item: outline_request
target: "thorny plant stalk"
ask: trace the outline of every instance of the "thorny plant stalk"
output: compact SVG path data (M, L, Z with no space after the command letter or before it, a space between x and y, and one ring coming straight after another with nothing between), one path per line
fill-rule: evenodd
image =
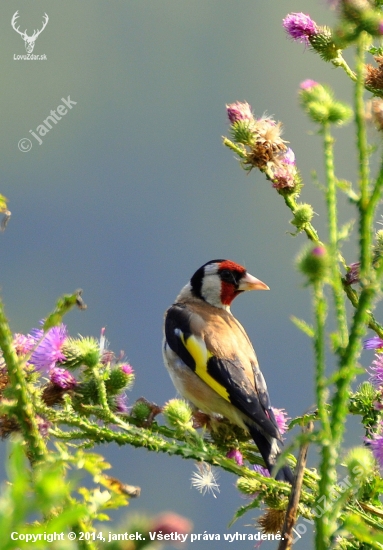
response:
M17 417L21 427L24 438L28 445L28 455L32 465L43 458L47 451L45 442L39 431L35 409L33 405L33 397L27 385L23 368L23 362L17 356L13 344L13 336L11 332L6 318L2 301L0 299L0 345L8 370L10 381L15 390L16 402L10 406L10 413Z
M248 104L235 103L228 106L232 140L225 137L223 143L236 153L244 170L260 169L293 214L294 236L304 232L311 245L299 258L298 265L312 288L314 326L295 318L295 324L311 338L314 350L316 411L293 420L289 427L300 425L304 432L293 439L279 458L277 467L286 459L292 467L297 462L288 452L301 448L296 488L253 470L263 464L256 447L248 442L246 434L221 420L206 427L183 401L171 400L161 408L140 398L129 411L124 403L125 393L133 381L132 367L120 362L93 338L68 339L62 324L62 315L75 305L84 308L80 291L60 300L31 348L18 352L0 301L0 347L7 369L7 377L0 361L0 430L4 436L6 426L20 432L34 474L46 463L59 460L73 464L87 464L87 471L109 488L112 501L118 506L127 505L127 497L117 479L109 487L107 477L102 477L102 458L82 451L97 444L113 442L203 462L219 467L238 477L237 488L251 499L236 512L233 521L265 502L268 509L259 522L265 532L281 529L279 521L287 507L285 527L289 533L298 515L315 524L315 549L322 550L332 548L352 550L383 549L383 484L367 447L354 449L343 459L342 446L348 413L361 415L369 446L383 454L383 358L375 361L379 387L366 383L353 393L352 385L358 373L363 337L369 327L382 339L383 327L372 315L380 291L383 272L383 231L380 243L374 232L375 215L383 193L383 160L375 182L370 176L364 93L366 89L383 98L383 50L371 51L381 57L381 69L366 69L365 61L371 38L383 35L382 0L339 0L337 4L341 23L333 30L319 26L303 13L289 14L282 23L291 37L304 43L325 60L344 70L354 86L354 105L358 167L358 194L350 187L341 186L335 174L333 124L345 123L353 111L347 106L335 100L330 89L313 81L302 82L300 96L302 106L319 129L323 141L326 184L324 194L328 217L328 239L319 236L312 222L314 210L310 205L298 202L302 184L293 153L280 136L280 124L267 116L255 118ZM343 190L356 208L358 217L359 255L343 277L341 270L345 264L339 248L346 232L339 227L337 200L339 189ZM33 355L50 331L58 327L56 346L58 360L44 374L50 377L49 383L42 382L36 366L40 359ZM97 518L99 493L82 488L86 512L69 523L74 531L89 530ZM328 332L327 315L337 323L332 345L337 367L331 374L326 363ZM317 444L320 452L319 471L303 469L309 444ZM39 422L45 420L51 437L55 437L58 453L48 450ZM355 73L345 61L341 49L356 44ZM78 506L78 501L67 493L62 508ZM90 540L82 543L89 550L99 548L98 544ZM7 213L6 199L0 195L0 212ZM349 474L341 478L339 472L342 459ZM155 418L161 411L168 425L161 424ZM346 297L354 309L349 322ZM203 429L202 434L194 427L193 420ZM330 288L331 300L327 298L326 287ZM32 475L32 482L37 484L38 475ZM315 431L311 430L311 422L317 422ZM374 347L383 349L383 340ZM77 379L71 372L77 369Z

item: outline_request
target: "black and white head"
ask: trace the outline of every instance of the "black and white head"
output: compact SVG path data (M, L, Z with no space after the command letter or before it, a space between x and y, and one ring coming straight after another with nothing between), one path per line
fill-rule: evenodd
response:
M264 283L247 272L244 267L230 260L218 259L209 261L198 269L194 274L187 285L182 290L178 298L181 299L189 296L200 299L214 306L229 310L232 302L236 296L245 291L250 290L267 290L270 288Z

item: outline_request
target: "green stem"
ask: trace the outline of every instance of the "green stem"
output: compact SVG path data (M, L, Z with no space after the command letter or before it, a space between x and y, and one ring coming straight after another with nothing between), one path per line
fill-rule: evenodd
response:
M331 450L331 431L328 408L326 403L327 387L327 382L325 374L325 332L326 312L327 306L323 291L323 284L319 282L315 284L314 293L314 302L315 330L314 344L315 354L316 376L316 395L318 411L318 416L321 422L321 431L320 435L321 447L321 460L319 486L319 496L325 495L327 499L331 489L336 481L336 473L334 467L333 454ZM316 550L325 550L328 546L330 538L330 534L327 530L327 521L326 514L318 514L316 518Z
M316 283L314 293L314 311L316 326L314 342L316 371L316 395L318 412L318 416L321 422L323 431L327 438L331 436L329 419L327 405L326 406L327 383L325 375L325 324L327 312L326 301L324 296L322 283Z
M365 68L364 64L365 52L365 36L361 34L357 43L356 68L356 72L357 78L355 88L355 120L357 132L357 146L359 157L358 172L359 170L359 182L360 198L358 202L359 213L360 239L360 280L362 285L369 281L372 267L372 236L371 225L373 212L371 207L369 207L369 158L365 115L364 94L364 86Z
M331 263L331 281L340 341L340 345L342 349L347 345L348 337L348 332L346 312L342 282L338 261L338 223L336 185L336 180L334 168L333 145L334 141L330 131L330 126L327 122L323 127L326 178L327 182L326 198L328 213L329 239L329 251Z
M352 305L356 308L358 304L359 300L359 295L350 285L346 283L345 279L342 279L343 287L346 294L348 298ZM376 333L379 337L383 339L383 326L377 322L373 314L370 312L368 316L367 326Z
M347 414L350 385L357 371L357 361L361 351L361 340L365 333L369 315L369 310L373 305L373 300L376 294L376 289L372 286L368 286L362 290L354 316L351 328L349 342L344 354L341 360L336 385L336 392L332 400L332 413L331 428L333 436L333 445L337 450L340 445L343 437L345 426L345 419Z
M345 419L347 414L350 385L356 373L356 365L361 349L361 340L365 333L366 327L371 321L370 317L374 299L378 290L378 286L372 279L379 281L380 276L383 270L382 265L378 266L376 273L372 278L372 228L374 212L380 198L383 183L382 170L376 181L371 197L369 197L369 178L368 149L365 122L363 97L364 85L364 68L365 40L362 34L358 40L356 65L357 79L355 90L355 118L357 130L357 143L359 155L359 180L360 196L359 205L360 249L360 276L362 288L357 304L352 323L348 345L341 359L336 384L336 391L332 400L332 418L331 423L334 452L338 453L338 449L343 439Z
M243 466L237 465L235 461L225 457L215 445L201 438L198 445L194 440L192 444L174 439L177 434L172 430L165 427L161 430L170 441L162 438L145 428L138 428L120 421L120 426L124 428L124 432L119 432L94 424L90 420L80 417L57 411L50 410L50 418L53 423L60 423L78 428L78 431L63 431L58 428L52 428L49 433L62 440L89 439L98 443L105 443L114 442L120 445L128 444L137 447L142 447L155 452L162 452L172 455L178 455L188 459L201 460L220 467L229 472L242 477L262 481L262 490L269 494L289 495L290 487L286 484L281 483L272 478L266 478ZM301 501L311 505L314 500L311 494L303 492ZM41 407L48 415L47 407Z
M357 77L356 75L349 66L341 54L339 54L336 58L331 61L334 66L343 68L347 75L354 81L356 81Z
M237 145L227 138L223 136L223 144L235 152L240 158L244 159L247 157L246 152L243 146L241 146Z
M32 465L40 460L46 455L47 451L44 440L39 431L37 419L34 408L34 404L25 379L24 364L17 356L13 346L13 337L6 318L3 304L0 299L0 345L8 371L10 382L17 402L14 409L14 413L19 423L24 438L28 445L28 457Z

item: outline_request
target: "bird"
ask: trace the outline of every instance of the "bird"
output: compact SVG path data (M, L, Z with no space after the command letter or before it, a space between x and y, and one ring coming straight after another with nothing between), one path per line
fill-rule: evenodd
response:
M255 442L270 474L275 473L276 479L292 483L293 473L286 464L276 474L273 469L280 452L281 435L271 405L266 383L259 366L255 351L245 330L230 310L231 303L241 293L251 290L270 290L267 285L249 273L245 268L231 260L217 259L205 263L194 273L189 282L182 288L175 301L165 312L163 348L164 362L177 392L196 409L212 417L220 415L247 432Z

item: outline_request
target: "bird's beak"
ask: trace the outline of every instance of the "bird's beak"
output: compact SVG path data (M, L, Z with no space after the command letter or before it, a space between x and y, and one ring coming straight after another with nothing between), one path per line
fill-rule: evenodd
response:
M247 272L246 275L241 278L239 282L238 290L246 291L251 290L269 290L269 287L264 283Z

